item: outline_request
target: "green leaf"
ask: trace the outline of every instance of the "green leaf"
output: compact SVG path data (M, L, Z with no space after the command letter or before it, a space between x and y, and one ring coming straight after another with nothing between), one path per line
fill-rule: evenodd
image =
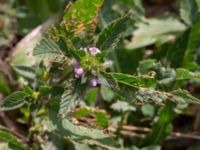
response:
M155 78L158 82L157 83L163 87L167 87L170 88L171 84L173 84L174 81L176 76L176 73L174 69L163 67L160 62L155 62L155 60L143 60L145 61L140 61L139 66L138 70L137 68L139 74L153 74L150 76L155 76Z
M169 93L165 92L158 91L151 89L144 88L140 88L137 92L136 90L135 96L136 100L143 103L146 102L153 102L157 104L163 104L165 101L170 100L177 102L179 102L183 103L184 102L183 100L179 101L178 101L175 99L173 99L173 95ZM178 100L180 100L179 98Z
M19 150L27 150L28 148L17 140L17 138L10 133L2 130L0 130L0 140L2 140L9 143L10 145L11 143L11 147L12 146Z
M179 67L184 67L188 69L195 69L198 67L197 64L198 60L196 55L199 49L200 44L200 22L198 18L197 21L197 22L193 24L193 25L190 30L186 31L171 47L168 54L168 58L171 62L171 66L174 67L178 68Z
M148 103L144 104L141 108L141 110L144 116L153 117L153 116L155 112L155 107L151 104Z
M104 113L100 112L95 112L96 124L104 128L107 128L109 124L109 123L108 119Z
M91 150L93 149L88 146L90 145L80 143L74 142L74 146L75 150Z
M101 94L104 100L109 101L110 101L114 98L115 94L111 89L105 86L101 86Z
M139 87L149 87L154 85L155 83L155 79L153 77L145 75L137 76L130 75L126 74L118 73L111 73L113 77L117 80L117 82L127 85L138 88Z
M173 102L180 103L200 103L200 100L190 95L187 91L183 90L177 90L169 92L164 92L151 89L143 88L139 88L139 89L135 94L135 99L140 102L144 103L145 102L153 102L157 104L162 104L166 101L169 100Z
M94 145L97 149L108 150L120 150L118 148L106 145L107 144L103 144L95 140L90 140L86 139L82 141L84 142L83 143L90 145L94 148Z
M169 102L166 103L166 104L161 110L158 121L152 125L154 126L153 127L152 132L149 133L142 142L143 147L144 146L160 144L172 131L172 127L171 122L174 117L175 117L175 113L173 109L175 105L173 103Z
M92 112L90 109L86 108L81 108L77 110L76 110L74 114L76 118L80 118L85 117L91 114Z
M103 3L103 0L78 0L73 4L72 4L65 14L62 23L62 29L68 33L67 37L70 34L74 35L78 35L83 31L89 28L95 28L93 22L97 21L96 20L97 15Z
M145 11L142 5L142 1L138 0L116 0L124 4L129 6L132 10L133 11L135 12L134 15L144 16L145 12Z
M196 3L195 0L180 0L180 15L183 21L189 25L193 25L192 24L197 18L198 12L198 8Z
M13 93L5 98L5 99L0 105L0 111L5 111L12 110L18 108L22 106L26 103L26 97L29 96L25 93L20 91Z
M44 38L39 42L41 43L37 44L33 51L33 55L35 56L42 57L56 57L61 55L62 56L63 54L61 50L57 44L52 40L50 39Z
M110 143L111 138L110 136L104 133L103 134L103 130L88 128L87 127L74 125L72 122L67 119L61 119L59 123L59 128L58 128L61 134L62 134L67 137L71 137L74 138L78 137L80 140L80 138L83 139L91 139L101 141L103 143Z
M180 80L191 79L196 79L194 78L200 79L200 72L192 72L188 70L183 68L180 68L176 70L176 80Z
M196 98L189 94L189 92L185 90L176 90L171 92L173 95L174 99L178 100L179 101L185 101L187 103L193 103L200 104L200 100Z
M119 88L118 84L116 80L112 75L113 74L105 73L107 72L102 72L102 74L99 74L98 79L101 85L105 86L111 89L116 89L114 90L118 89L119 89Z
M116 111L122 112L131 111L136 111L136 108L128 103L129 102L121 101L117 101L117 102L111 105L111 108Z
M108 118L105 114L105 113L102 112L97 109L98 110L94 110L94 108L91 109L87 108L79 108L77 111L76 109L73 115L77 118L81 118L89 116L94 116L95 120L95 124L99 126L104 128L108 127Z
M33 68L26 66L14 66L15 71L20 75L24 77L29 79L33 79L34 80L36 76L35 70Z
M197 5L199 13L200 11L200 1L199 0L195 0L195 1Z
M190 31L191 30L188 30L185 32L172 44L171 45L167 53L167 57L168 61L169 62L171 67L178 68L183 66L184 56L185 52L187 48L189 39Z
M111 48L115 48L114 47L119 40L119 38L121 34L126 28L126 24L128 20L128 15L126 15L116 20L103 30L99 36L99 37L96 43L96 47L97 47L102 50L106 50Z
M68 113L72 111L76 108L80 101L81 97L81 85L79 81L77 81L77 82L72 79L72 80L67 81L65 84L65 88L64 92L61 97L59 106L59 112L58 112L62 117L66 117Z
M143 147L139 150L161 150L161 146L157 145L148 145L150 146Z
M1 92L6 95L12 92L11 91L11 90L7 81L2 73L0 71L0 92Z
M193 25L191 30L190 32L189 39L186 51L185 51L183 63L184 67L186 67L188 69L193 69L197 68L197 65L195 61L196 60L194 55L195 55L198 50L199 50L200 42L200 22L198 19L198 22L197 22Z
M127 41L126 44L126 48L132 50L139 48L145 47L146 46L151 45L163 39L164 39L165 42L170 41L172 36L173 36L177 33L179 33L185 30L185 25L175 18L173 17L162 17L158 18L146 19L142 23L141 21L136 24L137 28L138 29L133 32L131 41Z

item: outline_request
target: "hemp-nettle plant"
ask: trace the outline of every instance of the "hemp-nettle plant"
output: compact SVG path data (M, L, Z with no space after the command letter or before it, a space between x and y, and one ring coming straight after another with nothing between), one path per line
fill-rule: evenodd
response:
M24 134L30 141L19 141L9 133L10 140L6 140L20 149L44 149L48 144L52 144L55 150L68 149L86 150L99 149L115 150L120 149L134 149L134 146L126 147L131 140L126 141L128 136L133 136L126 125L134 120L134 113L139 113L141 117L140 107L148 107L148 112L143 113L151 119L152 130L144 131L146 136L138 136L142 142L136 142L138 147L144 147L150 145L158 145L172 132L171 123L176 113L182 106L194 103L200 103L199 99L192 96L185 88L186 83L190 80L200 79L200 73L195 71L189 67L191 66L196 68L197 64L191 60L190 65L184 62L177 67L173 67L173 62L177 61L171 56L175 54L172 48L166 58L170 61L167 65L163 61L158 61L154 58L167 56L161 56L164 52L163 50L148 58L148 54L145 51L142 44L148 44L143 42L140 44L132 40L133 46L130 42L130 34L142 25L145 29L149 26L158 24L164 26L163 22L155 21L145 18L141 7L137 7L136 12L131 8L127 12L127 8L116 14L115 18L111 21L106 21L103 6L104 0L76 0L67 7L62 20L51 27L35 47L32 54L37 60L33 66L12 66L20 79L20 90L13 93L5 98L0 107L0 111L10 111L18 108L24 116L18 120L22 123L28 121L28 132ZM162 43L168 42L167 33L176 33L185 31L186 25L178 27L172 31L167 28L163 28L159 34ZM156 39L157 33L151 35L150 31L147 30L143 31L139 30L132 36L137 38L138 34L148 36L155 36L155 40L151 41L148 45L153 44ZM190 58L186 53L183 61ZM173 22L172 18L167 18L165 21ZM144 53L143 60L138 61ZM128 71L125 70L132 64ZM134 59L125 59L130 57ZM6 131L0 131L2 134ZM193 32L193 30L186 32Z

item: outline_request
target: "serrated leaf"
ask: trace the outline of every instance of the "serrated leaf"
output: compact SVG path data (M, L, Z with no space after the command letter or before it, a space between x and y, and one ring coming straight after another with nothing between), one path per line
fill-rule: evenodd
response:
M112 47L112 49L114 44L115 46L117 41L120 41L118 40L121 34L126 28L126 24L128 20L128 15L126 15L118 19L112 23L102 31L98 38L97 42L96 43L96 47L97 47L102 50L106 50Z
M75 93L74 93L69 89L65 91L62 96L61 99L59 107L59 113L61 116L65 116L70 112L74 110L76 108L80 101L80 97L77 97L79 96Z
M128 103L129 102L121 101L117 101L117 102L111 105L111 108L116 111L122 112L131 111L136 111L136 108Z
M192 72L188 70L183 68L180 68L176 70L176 80L182 80L189 79L193 79L197 78L200 79L200 72Z
M131 86L138 88L139 87L149 87L154 85L155 83L155 79L153 77L149 76L141 75L143 76L136 76L120 73L111 73L114 78L115 78L117 82Z
M22 106L26 103L26 97L29 96L25 93L20 91L13 93L5 98L5 99L0 105L0 111L5 111L12 110L18 108Z
M76 108L80 101L81 97L80 90L81 86L80 83L72 80L69 80L69 81L65 83L65 88L64 92L61 97L59 104L59 112L58 112L62 117L66 117L68 113L72 111Z
M16 149L21 150L27 150L28 148L17 140L17 138L10 133L2 130L0 130L0 140L7 142L16 148Z
M183 21L189 25L193 25L192 24L197 18L198 12L198 8L196 3L195 0L180 0L180 15Z
M78 0L73 4L72 4L70 8L67 11L64 16L62 24L63 30L65 30L69 35L70 33L73 35L78 35L83 31L89 28L95 28L95 23L98 15L97 15L103 3L103 0ZM67 36L69 36L68 34Z
M57 44L52 40L51 39L43 38L36 46L33 51L33 55L35 56L42 57L56 57L60 55L64 55L63 54L61 50Z
M185 30L186 28L184 24L182 23L177 19L173 17L164 17L162 18L157 18L147 19L143 22L139 22L136 24L137 28L138 29L134 31L133 34L131 41L127 41L126 44L126 48L132 50L139 48L145 47L146 46L151 45L163 39L163 38L165 39L164 41L166 42L171 40L172 36L173 36L177 33L179 33ZM170 23L170 27L169 25Z
M35 70L33 68L26 66L14 66L15 71L20 75L26 78L31 79L35 79L36 75Z

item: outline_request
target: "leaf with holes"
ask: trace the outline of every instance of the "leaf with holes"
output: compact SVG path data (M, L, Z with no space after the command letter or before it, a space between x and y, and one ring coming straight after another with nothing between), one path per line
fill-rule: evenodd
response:
M86 128L88 127L74 125L72 122L67 119L61 119L58 124L59 124L59 128L58 128L61 133L62 134L67 137L74 136L76 136L83 139L91 139L103 142L104 144L104 142L108 142L109 144L109 142L113 143L111 141L111 137L107 134L105 134L102 130L96 129Z
M135 96L136 100L143 103L146 102L153 102L157 104L162 104L166 101L168 100L172 101L176 103L200 103L200 100L194 97L187 92L188 91L182 90L177 90L169 92L164 92L151 89L144 88L140 88L138 89L140 90L136 91Z
M81 32L88 29L88 28L92 28L93 31L96 27L96 25L98 13L103 3L103 0L77 0L67 11L64 16L61 26L64 32L65 30L68 35L66 36L73 35L80 35Z

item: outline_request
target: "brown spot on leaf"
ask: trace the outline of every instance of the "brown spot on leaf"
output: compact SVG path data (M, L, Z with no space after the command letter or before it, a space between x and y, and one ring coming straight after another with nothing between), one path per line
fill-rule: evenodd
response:
M86 26L82 23L78 25L76 31L75 30L75 35L79 35L82 31L86 29Z

